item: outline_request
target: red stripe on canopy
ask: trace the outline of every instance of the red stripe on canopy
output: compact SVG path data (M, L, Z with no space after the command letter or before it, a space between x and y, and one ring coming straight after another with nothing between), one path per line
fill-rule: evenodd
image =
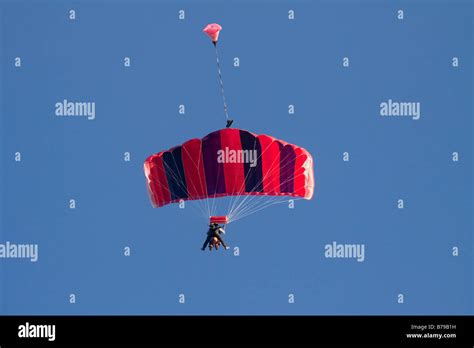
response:
M258 137L261 147L262 154L260 159L262 162L263 184L264 191L268 194L280 194L280 146L276 140L276 139L267 135L259 135Z
M170 200L170 193L165 171L162 158L161 153L154 155L150 156L145 162L145 174L148 180L149 188L152 193L151 197L153 205L158 207L167 204Z
M240 137L240 130L236 129L223 129L220 136L221 142L222 159L224 160L224 171L225 185L227 194L233 194L243 192L245 189L244 174L244 163L237 163L238 152L242 150L242 147Z
M181 154L186 178L187 188L189 199L196 199L206 197L207 193L204 169L202 154L201 141L200 139L192 139L182 145L182 152Z

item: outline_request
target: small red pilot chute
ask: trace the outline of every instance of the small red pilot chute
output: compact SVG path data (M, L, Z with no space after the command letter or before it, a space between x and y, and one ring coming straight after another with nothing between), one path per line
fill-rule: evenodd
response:
M218 37L220 32L222 29L222 28L219 24L215 23L211 23L213 24L208 24L203 30L211 39L213 43L216 43L218 41Z
M210 223L227 224L228 222L227 216L211 216L210 219Z

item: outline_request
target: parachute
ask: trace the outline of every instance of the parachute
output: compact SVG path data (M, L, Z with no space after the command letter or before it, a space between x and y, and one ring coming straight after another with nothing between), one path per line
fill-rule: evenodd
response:
M197 204L203 215L212 222L227 224L275 204L288 202L288 197L295 199L312 199L314 187L313 160L309 152L303 148L264 134L257 135L246 130L231 128L234 120L229 118L217 45L219 34L222 28L219 24L213 23L206 26L203 31L211 40L215 48L217 70L226 121L226 128L211 133L202 138L191 139L180 145L150 156L144 161L144 171L151 203L155 207L161 207L174 203L188 201ZM227 208L224 212L216 200L228 199Z
M229 196L297 197L309 200L313 196L314 184L313 161L309 152L303 148L266 135L257 135L245 130L233 128L226 128L211 133L201 139L191 139L183 144L150 156L145 160L144 169L149 194L153 206L158 207L177 202L191 200L206 200ZM229 223L238 211L249 207L241 201L239 206L235 201L226 214ZM261 208L269 202L262 202L251 207L255 209ZM206 216L211 217L214 212L208 209Z

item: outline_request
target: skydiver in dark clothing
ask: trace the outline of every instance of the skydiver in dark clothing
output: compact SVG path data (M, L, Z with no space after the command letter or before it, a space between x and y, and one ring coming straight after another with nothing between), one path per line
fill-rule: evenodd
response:
M216 244L211 242L215 239L223 245L226 250L230 248L225 244L225 243L221 236L221 234L225 233L224 229L216 223L211 223L209 229L207 233L207 237L201 249L201 250L205 250L208 244L209 245L211 250L213 245L218 249Z

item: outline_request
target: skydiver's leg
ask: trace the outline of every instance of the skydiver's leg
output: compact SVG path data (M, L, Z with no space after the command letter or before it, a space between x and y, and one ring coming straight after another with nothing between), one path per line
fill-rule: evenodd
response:
M208 236L205 241L201 249L201 250L205 250L206 247L209 243L212 237L210 236Z
M217 238L223 246L223 247L227 249L227 246L222 238L219 234L217 234Z

